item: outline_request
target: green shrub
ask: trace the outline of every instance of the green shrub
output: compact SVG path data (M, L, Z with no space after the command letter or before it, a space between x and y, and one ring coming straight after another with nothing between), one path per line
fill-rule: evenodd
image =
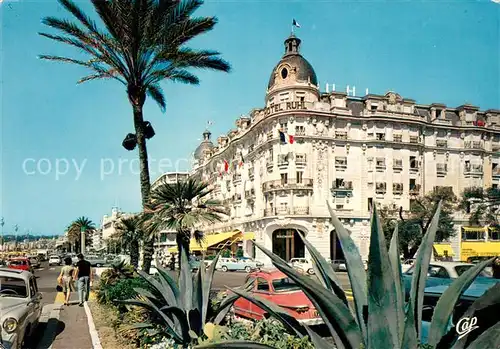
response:
M231 256L231 251L227 249L224 249L221 254L221 257L226 258L230 258Z
M239 248L236 252L236 257L239 258L243 257L244 256L243 249Z
M149 285L143 278L137 277L138 278L124 279L118 280L114 284L103 286L98 290L97 299L102 304L115 304L120 311L124 311L126 307L122 304L116 304L116 301L124 301L124 300L136 297L137 293L133 288L138 288L149 289Z

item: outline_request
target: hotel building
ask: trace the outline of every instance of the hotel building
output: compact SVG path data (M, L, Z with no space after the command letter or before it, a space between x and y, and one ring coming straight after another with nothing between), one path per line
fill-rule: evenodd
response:
M285 41L285 53L272 71L267 88L264 107L253 109L249 114L238 118L233 129L213 141L208 130L203 133L203 140L195 152L193 174L209 181L214 187L213 197L223 201L230 209L228 220L205 228L207 232L224 232L236 230L253 233L255 240L285 259L307 256L307 251L294 230L302 231L307 238L326 258L342 259L342 252L329 216L327 201L352 235L364 259L368 259L370 206L374 203L409 209L412 198L429 192L438 187L447 187L459 196L465 188L475 186L497 186L500 179L500 110L481 110L476 106L467 104L455 107L437 103L423 105L392 91L382 95L373 94L357 97L346 91L321 91L313 66L300 54L301 40L292 34ZM264 255L251 249L250 244L243 242L245 254L267 261ZM455 257L459 254L460 233L452 244ZM466 217L457 217L457 228L468 223Z

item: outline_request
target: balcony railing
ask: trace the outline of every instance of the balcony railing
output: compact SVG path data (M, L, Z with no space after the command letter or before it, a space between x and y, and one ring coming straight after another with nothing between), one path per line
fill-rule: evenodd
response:
M464 147L467 149L483 149L483 143L480 141L465 141L464 143Z
M436 171L438 175L445 175L447 172L447 164L437 164L436 167Z
M395 160L393 164L393 170L401 170L403 169L403 165L402 160Z
M466 165L464 169L464 174L482 174L483 172L483 166L481 165Z
M263 183L263 191L266 192L272 190L295 189L301 189L312 188L313 186L313 180L311 179L306 178L302 178L302 181L298 182L295 180L288 180L287 183L282 183L282 181L280 180L274 180L268 181Z
M296 130L295 135L298 136L304 136L305 134L305 129L303 128L296 128Z
M396 195L401 195L403 192L403 184L401 183L393 183L393 194Z
M305 166L307 162L307 159L306 154L296 154L295 163L300 166Z
M442 148L446 148L448 147L448 143L447 140L436 140L436 147Z
M394 134L396 135L393 135L393 142L396 142L401 143L402 141L402 135L398 134Z
M347 140L348 136L347 138L347 132L345 131L335 131L335 139L343 140Z
M419 137L417 136L410 136L410 140L409 138L410 143L414 144L418 144L419 142Z
M286 207L270 208L266 208L264 211L264 216L269 217L267 216L288 215L309 215L310 209L309 211L309 207L305 206L296 206L292 207Z
M418 195L420 194L421 186L420 184L416 184L418 185L410 186L410 190L409 191L410 195Z

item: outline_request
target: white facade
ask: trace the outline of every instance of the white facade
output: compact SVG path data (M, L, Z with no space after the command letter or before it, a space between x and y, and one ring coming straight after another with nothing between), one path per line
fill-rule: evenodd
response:
M116 207L112 208L111 216L107 215L104 215L101 224L99 238L98 236L99 244L99 249L107 247L107 242L116 232L115 225L119 219L126 217L131 214L126 214L120 211L120 209Z
M439 104L420 105L391 91L383 95L369 94L363 97L355 97L341 91L321 92L312 66L299 53L300 40L292 36L285 41L286 53L274 70L267 90L264 108L253 109L249 115L236 119L236 128L217 139L217 144L212 145L209 131L204 132L204 140L196 152L193 173L210 182L214 188L214 198L222 200L231 208L231 214L227 221L216 226L205 227L208 232L229 231L235 228L245 232L255 232L255 240L287 259L304 255L304 249L289 229L298 229L305 233L309 241L327 258L341 259L327 207L327 201L352 234L364 259L368 259L369 239L369 213L371 203L400 206L407 210L413 197L432 191L437 186L448 187L458 196L466 187L498 185L500 177L500 110L481 111L475 106L465 105L455 108ZM288 144L280 142L280 129ZM257 259L268 260L257 250ZM294 143L290 145L290 136L294 137ZM225 171L225 160L230 167Z

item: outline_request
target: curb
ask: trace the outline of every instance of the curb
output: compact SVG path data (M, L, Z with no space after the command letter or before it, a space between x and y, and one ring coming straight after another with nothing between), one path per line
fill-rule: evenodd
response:
M44 306L40 320L46 320L42 322L47 322L47 326L41 339L37 346L37 349L52 349L53 344L55 337L57 329L58 321L60 317L60 312L61 308L60 304L52 303L54 304L48 304ZM53 319L57 321L50 323L49 321Z
M93 349L102 349L102 345L101 345L97 330L96 329L92 314L88 305L88 302L84 302L84 307L87 318L89 331L91 338Z

